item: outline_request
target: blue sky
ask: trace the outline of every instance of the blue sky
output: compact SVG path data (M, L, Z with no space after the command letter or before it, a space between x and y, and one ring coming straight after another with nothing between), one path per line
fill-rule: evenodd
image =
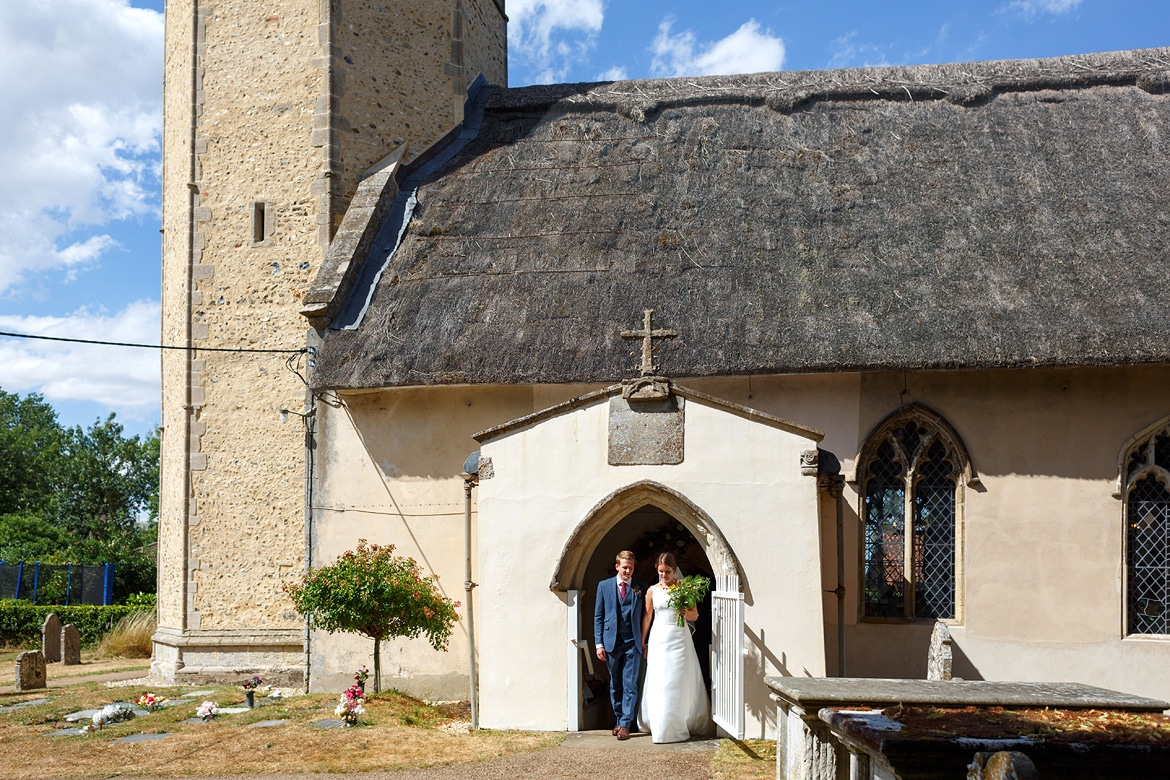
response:
M159 134L161 127L162 0L10 0L0 3L0 331L157 344L159 333ZM540 83L1041 57L1170 45L1170 6L1163 0L1028 0L877 2L873 0L781 2L754 0L508 0L511 86ZM75 346L0 338L0 388L12 392L40 392L56 406L64 423L86 425L113 410L131 433L144 433L159 423L158 354L152 350Z

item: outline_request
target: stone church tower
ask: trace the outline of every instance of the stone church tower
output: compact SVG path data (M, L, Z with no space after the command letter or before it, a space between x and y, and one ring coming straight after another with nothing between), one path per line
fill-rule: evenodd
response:
M161 680L226 680L247 671L265 671L272 682L300 680L304 673L304 626L281 587L303 573L306 541L305 429L294 413L305 410L306 384L285 364L290 354L307 343L301 302L359 181L375 165L405 143L409 161L461 121L466 87L482 72L491 84L506 85L506 19L503 0L167 0L163 141L162 343L189 347L163 354L163 444L161 469L158 627L151 675ZM289 366L305 372L305 356L293 354Z

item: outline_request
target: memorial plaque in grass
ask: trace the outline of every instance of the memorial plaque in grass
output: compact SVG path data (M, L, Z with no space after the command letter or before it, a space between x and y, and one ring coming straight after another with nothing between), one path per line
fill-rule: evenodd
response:
M170 737L170 734L162 733L140 733L130 735L113 740L114 742L123 743L137 743L158 741Z
M311 725L315 728L327 729L340 728L344 728L345 724L343 721L335 719L324 719L326 720L317 721Z
M47 703L51 700L43 697L42 699L36 699L2 707L0 707L0 713L8 712L35 706Z
M84 729L76 728L71 728L50 732L44 736L75 736L82 735L87 733Z

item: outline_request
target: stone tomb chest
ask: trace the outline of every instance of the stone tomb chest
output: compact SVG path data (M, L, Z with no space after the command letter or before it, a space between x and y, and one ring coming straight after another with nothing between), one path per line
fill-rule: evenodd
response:
M986 762L992 754L1010 751L1021 765L1033 767L1037 778L1170 777L1170 719L1160 714L1169 703L1073 683L1055 683L839 678L768 678L768 683L779 706L777 777L787 780L882 780L968 777L969 766ZM1127 718L1137 726L1132 735L1123 734ZM973 777L988 777L975 768Z

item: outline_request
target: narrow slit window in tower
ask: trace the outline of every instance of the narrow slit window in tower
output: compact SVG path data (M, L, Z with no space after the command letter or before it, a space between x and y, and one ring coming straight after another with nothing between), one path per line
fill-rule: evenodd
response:
M263 201L255 201L252 205L252 241L253 245L260 245L267 241L269 237L269 224L267 220L267 204Z

